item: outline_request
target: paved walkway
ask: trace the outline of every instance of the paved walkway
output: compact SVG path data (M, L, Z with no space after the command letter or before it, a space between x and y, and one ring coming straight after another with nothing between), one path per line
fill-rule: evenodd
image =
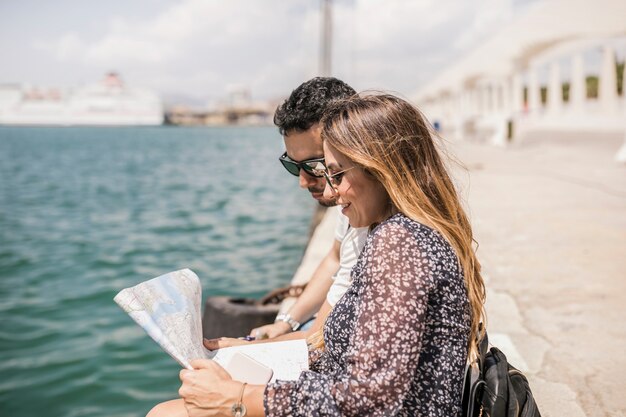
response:
M450 144L449 148L467 167L468 171L456 170L456 175L466 196L488 287L488 325L492 341L508 353L511 362L527 370L532 388L544 417L611 416L626 416L626 207L626 166L615 163L613 158L623 141L623 136L595 135L559 135L543 133L505 149L475 144Z

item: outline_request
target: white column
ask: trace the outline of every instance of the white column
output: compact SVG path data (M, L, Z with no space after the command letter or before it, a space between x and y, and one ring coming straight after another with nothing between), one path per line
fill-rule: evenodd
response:
M503 91L502 82L498 81L492 85L492 95L493 111L497 113L501 113L503 109L503 97L502 99Z
M474 117L480 113L479 89L478 85L475 85L471 88L470 93L470 97L472 112L472 117Z
M450 106L450 97L449 93L446 93L442 98L442 115L440 120L440 124L443 128L444 123L445 124L447 129L449 122L450 124L450 113L451 115Z
M445 116L446 106L445 101L445 97L443 93L440 93L439 96L438 101L438 105L439 109L437 115L437 119L441 125Z
M467 87L462 90L462 101L461 122L459 134L461 140L465 139L468 132L466 130L466 122L469 121L472 115L472 110L471 95L470 91Z
M562 105L562 90L560 74L559 63L560 62L556 61L551 63L550 68L549 82L547 94L547 102L549 113L556 114L560 112Z
M507 114L507 118L512 116L512 110L513 106L512 99L513 89L512 84L512 80L510 77L503 81L502 86L502 110Z
M537 77L536 69L532 67L529 69L528 84L528 106L530 114L534 116L538 115L541 108L540 88Z
M453 98L453 117L454 123L453 130L453 138L458 141L461 140L463 135L462 132L464 118L462 101L463 99L463 91L462 89L455 92Z
M490 99L491 101L490 92L490 85L485 82L482 86L482 111L483 114L488 114L491 110L491 106Z
M485 114L489 113L491 111L490 100L490 92L489 87L487 84L483 84L481 88L482 98L482 113Z
M502 146L506 146L507 144L508 123L510 114L507 110L507 106L506 105L508 84L505 79L501 78L495 83L494 87L495 111L497 115L495 119L495 131L492 137L492 141L495 145Z
M471 108L469 91L466 89L464 89L461 94L461 115L463 119L465 119L470 116L471 112Z
M472 88L471 93L472 110L473 110L472 116L475 117L480 114L481 110L480 95L480 90L478 85L476 85Z
M496 113L499 111L498 98L498 84L495 82L491 82L489 86L489 91L488 89L489 95L490 109L490 113Z
M524 106L523 97L523 87L521 74L515 73L512 78L511 105L511 109L514 116L520 113Z
M618 104L617 85L615 65L615 56L613 50L610 46L603 46L603 58L601 71L599 81L599 101L604 112L612 113L616 112Z
M581 53L577 53L572 60L572 67L569 94L569 110L577 113L582 111L587 96L586 85L583 63L583 58Z
M465 112L466 112L464 104L464 90L462 89L458 91L457 96L457 109L458 115L461 119L465 116Z

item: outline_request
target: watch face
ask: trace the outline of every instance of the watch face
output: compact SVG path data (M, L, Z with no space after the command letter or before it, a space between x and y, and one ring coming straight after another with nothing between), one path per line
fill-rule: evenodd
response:
M241 417L245 416L247 411L245 406L242 402L238 402L231 407L231 412L233 416L237 417Z

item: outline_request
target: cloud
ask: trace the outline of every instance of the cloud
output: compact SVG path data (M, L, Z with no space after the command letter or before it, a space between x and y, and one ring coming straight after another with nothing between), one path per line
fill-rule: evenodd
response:
M164 62L166 54L163 47L156 44L149 39L131 38L113 35L106 38L89 48L85 55L86 61L102 64L113 65L119 62L127 62L125 63L139 62L149 64L158 64Z
M82 59L84 65L118 68L126 77L141 78L143 83L163 90L175 91L182 90L187 93L212 92L217 95L224 93L228 84L245 84L268 95L276 86L277 80L288 78L280 73L311 67L309 63L317 61L317 8L304 7L279 0L268 0L261 3L241 0L223 1L187 0L161 11L155 18L143 21L131 21L120 17L112 21L106 34L86 45ZM269 83L267 88L259 83ZM307 76L316 74L312 71Z
M255 43L258 47L266 48L268 44L258 44L264 40L279 41L281 36L288 35L289 26L280 21L289 14L288 2L269 0L261 3L241 0L233 0L226 2L214 0L187 0L174 6L170 6L153 19L141 22L133 22L118 18L112 23L110 31L101 39L90 45L88 57L102 61L123 60L133 60L139 63L170 62L184 53L215 51L222 53L231 52L235 53L243 49L253 50Z
M46 52L50 54L60 61L67 61L82 55L86 48L85 44L77 33L72 32L68 32L59 37L57 40L47 41L38 40L33 42L33 48Z
M375 0L362 0L356 3L356 7L339 9L344 16L339 16L343 20L348 19L351 15L355 18L358 30L360 49L377 49L386 48L399 42L404 44L419 42L421 36L428 33L438 26L448 21L465 8L457 6L459 2L454 0L387 0L383 3Z
M467 30L462 36L458 38L454 45L455 49L465 49L472 46L485 37L501 27L505 23L510 21L512 17L513 7L512 0L480 0L477 4L475 15Z
M305 79L317 75L321 26L319 3L306 0L266 0L262 2L250 0L183 0L165 8L148 18L118 16L110 21L104 32L85 41L76 33L67 33L50 42L40 42L39 47L61 61L85 68L120 71L130 84L140 84L163 93L178 93L216 97L227 94L227 84L248 85L254 96L268 98L287 93ZM476 15L476 3L458 0L336 0L333 9L333 73L361 89L374 87L409 93L435 73L437 65L448 62L460 48L466 48L479 39L484 28L501 19L501 15L479 14L478 23L473 20ZM487 4L491 10L498 2L511 0L482 0L478 5Z
M372 0L360 0L354 9L344 8L337 17L337 25L345 28L351 24L355 26L351 35L346 31L337 34L339 45L350 45L346 36L352 36L352 52L343 50L342 55L351 58L338 61L336 67L340 74L353 78L359 89L380 88L405 93L411 91L418 85L429 79L436 70L431 64L455 53L451 47L472 14L471 2L462 2L455 0L389 0L384 3ZM346 65L354 68L347 70Z

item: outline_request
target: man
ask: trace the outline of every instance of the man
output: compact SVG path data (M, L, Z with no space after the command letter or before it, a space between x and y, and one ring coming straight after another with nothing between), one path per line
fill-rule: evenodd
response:
M274 116L274 123L283 137L286 151L279 159L288 172L299 177L299 186L308 190L321 205L329 207L336 205L334 200L324 198L323 194L326 183L323 173L324 168L320 121L326 110L333 101L352 96L356 92L344 82L332 77L316 77L300 85L291 94L277 109ZM349 228L346 217L338 212L338 218L334 241L331 249L314 272L305 290L287 313L279 315L275 323L251 330L251 335L259 339L281 337L280 340L305 338L321 329L328 314L350 284L350 272L365 242L368 230ZM211 349L238 344L231 339L207 341L206 346ZM305 331L296 331L300 326L317 312L317 316L312 326Z
M288 99L276 110L274 121L284 139L286 151L280 158L281 163L291 174L299 177L300 187L306 188L322 206L334 206L336 202L324 198L323 194L326 184L323 174L324 169L320 120L328 107L333 101L353 95L355 91L345 83L335 78L317 77L304 83L294 90ZM367 228L350 228L346 218L339 212L338 223L332 248L314 272L305 290L286 315L277 317L276 323L251 330L251 334L261 339L278 337L271 340L285 340L305 338L319 331L322 327L333 306L341 297L350 283L350 272L365 242L367 232ZM179 399L157 405L146 417L187 415L183 401ZM222 338L204 341L205 346L210 350L246 343L256 343L237 339ZM318 314L312 326L305 331L296 331L300 324L312 316L318 310Z

